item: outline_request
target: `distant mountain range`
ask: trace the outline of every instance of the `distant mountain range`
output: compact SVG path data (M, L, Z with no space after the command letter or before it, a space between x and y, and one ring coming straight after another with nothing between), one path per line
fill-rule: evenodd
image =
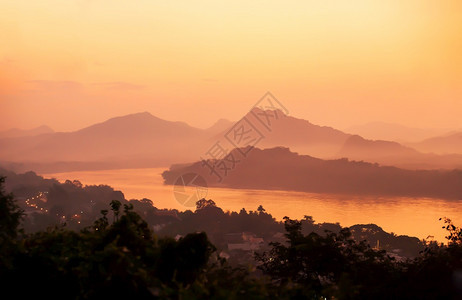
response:
M35 136L43 134L51 133L55 132L51 128L45 125L43 125L32 129L26 130L15 128L10 129L5 131L0 131L0 138L11 138L20 137L31 136Z
M271 147L284 146L301 153L309 154L316 157L325 158L336 157L339 151L347 140L351 137L351 135L331 127L315 125L306 120L300 119L286 115L280 111L262 111L256 107L245 116L264 136L261 142L256 146L261 147ZM266 116L273 116L275 117L268 117L271 126L267 126ZM257 119L264 120L261 122Z
M255 116L270 115L275 115L274 112L255 109L244 116L265 136L256 146L262 148L268 148L282 146L287 147L293 151L302 154L324 159L346 158L354 160L362 160L383 165L394 166L411 169L447 169L462 168L462 151L448 155L443 155L423 153L394 141L376 140L369 140L357 135L351 135L331 127L315 125L305 120L285 115L281 111L277 111L277 118L271 118L270 130L257 120ZM222 136L227 133L223 131Z
M349 127L345 131L349 133L362 136L363 138L375 140L385 140L403 143L412 143L419 142L425 139L444 134L451 131L450 129L422 128L415 128L393 123L379 122L370 122L365 124Z
M208 161L207 165L200 161L187 165L177 165L173 166L162 174L166 184L173 184L182 174L193 173L201 175L205 179L207 186L246 189L268 189L340 194L388 196L423 197L429 197L453 199L462 199L462 171L458 170L450 171L426 170L409 170L392 167L385 167L370 163L353 161L345 159L329 160L324 160L291 152L288 148L278 147L264 150L256 148L242 150L236 149L230 154L241 161L234 165L234 169L227 170L217 161ZM247 157L243 158L240 151L248 151ZM213 173L208 165L215 165ZM233 167L228 161L227 167Z
M418 143L410 144L412 146L424 152L427 152L439 154L447 154L462 153L462 132L456 132L452 133L427 139Z
M449 169L462 168L462 154L453 154L441 155L429 153L423 153L407 146L395 142L376 140L368 140L356 135L350 137L345 143L342 148L338 153L338 157L343 157L355 160L361 160L378 163L382 165L395 166L408 169Z
M148 113L144 112L110 119L104 122L90 126L74 132L60 132L32 137L24 137L0 139L0 156L17 170L30 165L39 170L50 171L96 168L138 167L149 166L165 166L177 161L188 161L199 158L200 153L196 144L204 143L211 134L215 134L219 128L204 130L192 127L182 122L173 122L160 119Z
M219 142L228 151L249 145L264 148L283 146L301 154L305 154L324 159L346 158L413 169L462 168L462 154L445 155L425 154L396 142L368 140L360 136L346 133L331 127L315 125L305 120L286 115L278 110L262 110L255 108L238 121L219 120L212 127L205 129L195 128L183 122L176 122L160 119L147 112L118 117L72 132L54 132L41 128L46 133L35 135L16 135L0 138L0 165L16 171L34 170L40 172L51 172L96 169L154 167L165 167L175 163L185 163L195 161L210 154L210 150ZM253 131L254 135L243 138L243 134L253 134L249 130ZM231 137L235 138L239 143L232 141Z

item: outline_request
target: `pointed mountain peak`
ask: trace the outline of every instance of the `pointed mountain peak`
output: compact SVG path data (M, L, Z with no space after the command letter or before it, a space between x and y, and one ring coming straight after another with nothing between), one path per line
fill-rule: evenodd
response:
M126 116L121 116L121 117L138 118L147 118L156 117L150 113L146 111L142 112L141 112L125 115Z
M262 115L269 114L273 115L277 114L278 117L284 117L288 115L282 111L283 110L277 108L263 109L259 107L253 107L250 111L249 113L257 115Z
M109 131L114 130L119 130L122 128L132 128L132 129L145 127L149 127L157 124L164 123L170 123L153 115L148 112L140 112L136 113L120 116L110 118L105 121L101 122L79 130L76 132L86 132L94 130L111 132Z
M125 121L142 121L157 120L161 120L161 119L157 117L146 111L144 112L134 113L126 115L114 117L109 119L104 122Z

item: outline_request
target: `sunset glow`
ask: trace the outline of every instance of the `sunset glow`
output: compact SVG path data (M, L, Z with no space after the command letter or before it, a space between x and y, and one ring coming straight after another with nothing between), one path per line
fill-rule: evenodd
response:
M219 118L238 119L268 90L284 101L291 114L319 124L345 128L349 126L378 120L418 127L460 128L459 116L462 112L462 5L460 1L297 1L182 1L115 1L97 0L61 1L21 1L0 2L2 17L0 24L0 106L1 130L17 127L26 129L45 124L58 131L75 130L114 116L143 111L148 111L166 120L181 120L198 127L208 127Z
M125 0L0 0L0 279L5 294L24 299L462 299L462 0L253 0L195 1Z

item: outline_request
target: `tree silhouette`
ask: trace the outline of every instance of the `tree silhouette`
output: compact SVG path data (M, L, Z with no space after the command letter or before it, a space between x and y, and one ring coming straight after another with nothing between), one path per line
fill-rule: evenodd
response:
M216 203L212 200L211 199L207 200L204 197L196 202L196 210L200 210L209 207L216 207Z
M392 275L394 271L392 260L382 251L376 251L364 242L356 242L351 238L351 234L347 228L343 228L339 233L328 232L323 236L313 232L307 235L302 235L302 222L285 217L285 224L287 243L271 243L272 247L270 251L256 254L256 259L261 263L258 267L284 289L295 283L304 295L315 298L323 297L348 298L356 298L360 295L369 295L364 298L380 298L384 290L380 281L384 280L389 283L394 283Z
M257 209L257 210L259 213L263 213L267 211L262 207L264 206L260 205L259 205Z
M17 237L18 230L21 220L23 216L23 210L15 203L14 198L12 194L5 194L3 186L5 181L5 177L0 177L0 245Z
M441 228L448 230L447 231L449 232L447 237L446 235L446 237L450 243L457 244L462 244L462 228L458 227L456 227L453 223L451 219L444 217L445 218L441 218L438 220L443 220L446 225Z
M16 203L12 194L5 194L3 186L5 181L5 177L0 177L0 270L4 268L11 268L13 263L12 258L13 254L17 251L19 246L17 242L18 234L23 232L19 229L20 223L23 217L23 211Z
M114 222L118 221L119 216L120 212L120 208L122 204L120 201L116 200L112 200L110 203L111 208L114 214Z

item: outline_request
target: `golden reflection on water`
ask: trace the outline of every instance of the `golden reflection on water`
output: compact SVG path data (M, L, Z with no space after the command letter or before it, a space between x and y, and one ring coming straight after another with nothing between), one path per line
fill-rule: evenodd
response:
M222 210L239 211L244 207L247 211L256 209L260 204L279 221L285 216L293 218L301 218L305 215L311 215L316 222L338 222L343 226L374 223L378 225L388 232L418 237L422 239L432 236L438 241L444 242L445 231L441 228L443 224L438 218L443 217L451 218L458 226L462 220L462 201L426 198L354 196L333 195L287 191L243 190L216 188L208 188L207 199L213 199ZM54 177L60 181L76 179L87 185L107 184L124 193L127 199L151 198L157 208L174 208L180 210L188 209L178 203L173 196L173 187L164 185L160 174L167 168L147 168L145 169L126 169L112 170L82 171L48 174L41 174L45 177Z

